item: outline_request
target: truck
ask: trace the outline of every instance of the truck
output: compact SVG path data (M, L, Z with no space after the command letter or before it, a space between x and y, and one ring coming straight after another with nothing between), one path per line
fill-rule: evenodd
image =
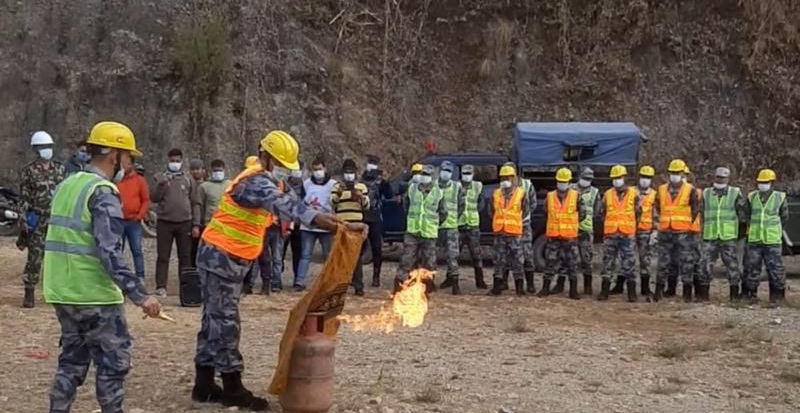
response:
M438 166L445 161L451 161L457 168L454 177L460 176L460 166L467 164L475 165L475 179L484 183L483 196L488 207L493 192L499 185L498 169L506 162L513 162L521 176L531 180L536 190L538 205L532 213L533 242L537 269L544 269L544 257L546 217L544 203L547 192L555 189L555 171L563 166L571 169L576 179L582 169L588 166L595 171L595 184L602 192L610 187L609 173L611 166L618 164L626 166L630 175L635 175L641 145L647 139L634 123L538 122L536 123L515 123L512 136L512 148L509 154L472 152L448 154L428 153L416 162ZM384 203L383 211L384 227L384 242L391 243L402 242L406 223L405 213L400 202L396 199ZM482 244L491 245L494 239L487 207L480 211ZM403 194L409 178L408 170L391 177L390 182L395 193ZM595 227L597 242L603 238L599 234L603 227L598 223Z

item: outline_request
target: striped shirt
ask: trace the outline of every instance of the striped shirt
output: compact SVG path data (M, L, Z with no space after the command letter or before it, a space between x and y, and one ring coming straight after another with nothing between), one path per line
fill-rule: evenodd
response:
M353 189L348 189L344 182L337 182L333 187L331 193L331 205L338 218L346 222L363 222L363 217L364 211L368 209L370 204L367 186L362 182L355 183ZM360 199L358 199L358 194L360 194Z

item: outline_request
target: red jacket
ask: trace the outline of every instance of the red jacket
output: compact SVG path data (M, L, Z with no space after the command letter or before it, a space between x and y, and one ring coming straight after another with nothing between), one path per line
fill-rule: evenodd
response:
M121 198L124 220L140 220L144 219L147 213L150 203L148 186L144 178L134 171L130 171L117 185Z

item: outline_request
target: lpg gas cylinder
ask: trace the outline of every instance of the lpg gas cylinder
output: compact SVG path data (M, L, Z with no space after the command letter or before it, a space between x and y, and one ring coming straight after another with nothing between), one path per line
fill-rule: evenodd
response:
M295 342L291 357L287 386L279 397L279 401L285 413L327 413L333 404L334 372L334 342L323 333L323 325L324 321L322 314L308 313L300 333Z

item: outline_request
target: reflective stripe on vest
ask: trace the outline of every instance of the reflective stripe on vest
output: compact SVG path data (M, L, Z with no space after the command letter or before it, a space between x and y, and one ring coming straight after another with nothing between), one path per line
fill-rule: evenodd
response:
M257 258L263 249L263 241L265 233L275 220L272 214L261 208L245 208L237 204L233 199L231 194L236 186L245 179L257 174L264 172L262 168L249 168L238 175L226 189L220 202L219 207L206 227L202 236L203 241L233 256L246 260L253 260ZM283 183L277 187L279 191L283 193Z
M98 187L106 186L117 192L116 186L109 181L93 173L80 171L72 175L59 185L53 197L51 214L44 246L45 250L42 269L44 297L47 303L73 305L108 305L124 303L122 292L113 282L98 258L92 224L92 217L88 207L89 199Z
M477 181L472 181L466 191L465 198L465 208L463 213L459 218L458 226L466 226L472 228L476 228L480 226L480 212L478 209L479 200L482 195L483 187L482 183Z
M693 220L691 225L690 232L698 234L702 233L702 216L698 213L694 220ZM698 202L702 202L702 196L703 192L699 188L695 188L697 198Z
M579 220L578 201L578 191L569 188L564 201L563 205L558 196L557 191L551 191L547 197L547 213L546 236L552 238L575 239L578 237Z
M435 239L438 237L439 224L439 204L442 199L442 192L438 185L433 184L430 191L426 194L419 190L418 184L413 184L408 188L409 204L409 208L407 218L407 233L428 239Z
M683 183L678 192L677 197L673 200L668 189L669 185L665 184L661 185L658 190L660 217L659 229L662 231L669 231L686 232L690 231L692 223L691 218L690 194L693 187L689 184Z
M450 180L445 188L442 189L442 195L445 201L445 207L448 214L446 220L441 225L441 229L456 229L458 226L458 198L461 187L461 183Z
M704 204L704 214L703 236L704 240L719 240L726 241L738 239L739 222L736 211L736 201L740 194L740 188L728 187L724 196L719 196L715 190L711 188L705 189L703 194Z
M751 210L750 224L748 238L748 243L770 245L780 245L782 242L782 224L780 218L780 208L785 200L786 194L778 191L772 191L765 205L762 201L758 191L754 191L749 194Z
M640 193L640 201L641 215L637 229L641 232L652 232L654 211L653 209L656 197L656 190L649 190L645 196Z
M593 226L594 206L600 190L595 187L590 187L588 191L583 192L581 195L581 202L584 207L586 215L580 223L580 231L593 233Z
M604 235L612 235L620 233L627 236L633 236L636 230L635 199L636 190L629 186L622 200L620 200L616 189L610 189L606 191L604 196L605 202Z
M507 201L503 189L498 188L494 191L493 198L493 208L494 214L492 226L493 232L497 234L504 234L514 236L521 236L523 233L523 199L525 196L524 188L516 187Z

